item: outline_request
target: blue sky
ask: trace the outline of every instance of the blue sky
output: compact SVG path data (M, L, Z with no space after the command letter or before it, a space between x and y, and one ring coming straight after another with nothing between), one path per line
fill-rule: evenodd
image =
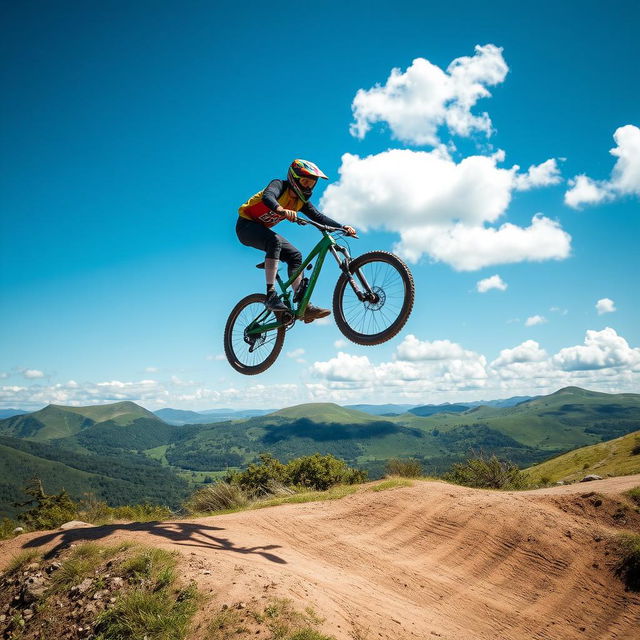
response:
M541 2L527 7L509 2L350 2L293 3L125 2L5 3L1 24L0 213L0 407L38 408L48 403L85 404L130 399L150 408L277 407L308 401L428 403L542 393L570 384L606 391L639 391L640 331L637 283L640 189L639 3ZM221 359L223 323L236 300L263 287L259 252L239 245L234 230L238 205L284 172L295 156L315 161L331 178L313 196L326 212L363 230L351 244L354 254L373 249L394 250L408 259L418 287L415 310L401 335L374 349L347 343L333 323L295 326L276 365L257 378L238 375ZM317 232L282 223L276 228L304 251L316 244ZM338 271L328 264L313 301L328 306Z

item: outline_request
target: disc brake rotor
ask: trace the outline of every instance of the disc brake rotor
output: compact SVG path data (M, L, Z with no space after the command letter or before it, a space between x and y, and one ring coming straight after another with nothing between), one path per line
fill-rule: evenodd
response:
M380 310L384 305L386 301L386 295L383 289L377 286L373 286L371 290L375 297L375 300L368 300L364 302L365 307L370 310L375 311Z

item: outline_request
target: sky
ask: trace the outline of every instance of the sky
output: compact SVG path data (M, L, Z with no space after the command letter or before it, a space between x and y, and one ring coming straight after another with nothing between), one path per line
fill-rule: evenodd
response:
M634 1L448 2L231 2L169 1L31 2L1 3L0 38L0 406L33 410L51 404L82 405L131 400L151 409L276 408L306 402L427 404L549 393L569 384L611 393L640 391L640 307L638 286L640 221L640 4ZM416 304L407 325L391 342L366 348L347 341L330 319L289 330L280 360L263 374L249 377L234 372L223 357L222 338L227 315L241 297L264 288L261 252L241 245L234 234L238 207L275 177L283 178L294 157L314 161L330 178L314 191L313 202L329 216L357 228L361 239L349 241L353 255L376 249L396 252L411 268L416 284ZM306 253L320 239L317 230L283 222L275 229ZM312 301L328 308L338 270L327 262Z

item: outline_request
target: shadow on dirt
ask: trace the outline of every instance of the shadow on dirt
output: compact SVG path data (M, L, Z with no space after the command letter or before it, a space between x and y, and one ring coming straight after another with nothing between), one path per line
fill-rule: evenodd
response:
M113 524L52 532L34 538L23 545L24 549L36 547L57 541L57 545L47 552L45 559L53 558L63 548L73 543L94 541L106 538L115 533L140 531L166 539L180 545L226 551L242 554L257 554L272 562L280 564L287 564L284 559L269 551L280 548L280 545L270 545L251 547L243 547L237 546L227 538L214 536L210 532L217 531L225 531L220 527L182 522L155 522Z

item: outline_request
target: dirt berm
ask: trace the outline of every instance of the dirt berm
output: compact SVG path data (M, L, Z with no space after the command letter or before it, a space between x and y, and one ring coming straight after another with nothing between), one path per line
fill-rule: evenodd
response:
M291 598L299 607L312 606L325 620L323 631L340 639L411 639L482 640L535 639L566 640L576 638L594 640L640 638L640 594L625 590L623 582L614 575L610 539L624 530L640 533L640 516L621 493L640 484L640 475L526 492L501 492L470 489L438 482L416 481L413 486L373 492L369 484L343 500L282 506L215 517L142 524L118 524L74 530L26 534L0 544L0 568L22 550L35 548L51 553L69 543L88 540L109 544L126 539L183 553L185 579L195 579L202 591L215 594L216 604L246 602L275 597ZM207 611L203 611L200 622L206 622Z

